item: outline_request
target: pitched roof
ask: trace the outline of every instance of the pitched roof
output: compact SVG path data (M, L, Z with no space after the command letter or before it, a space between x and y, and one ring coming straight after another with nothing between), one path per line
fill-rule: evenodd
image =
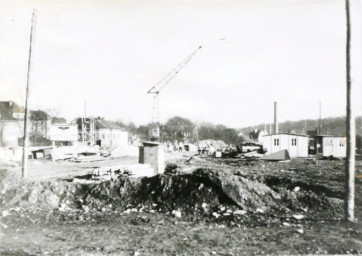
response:
M304 137L308 137L307 135L292 133L278 133L276 134L264 135L263 137L271 136L280 135L286 135L297 136Z
M122 129L122 127L120 127L120 126L116 124L105 120L101 120L97 119L96 122L95 127L96 125L96 129Z

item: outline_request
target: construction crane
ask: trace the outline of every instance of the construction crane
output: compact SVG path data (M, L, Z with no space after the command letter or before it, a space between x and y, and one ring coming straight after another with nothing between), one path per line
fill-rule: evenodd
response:
M149 136L150 140L154 141L159 139L160 137L160 130L158 125L159 121L159 94L164 87L178 74L181 70L198 52L202 47L203 46L200 46L195 50L173 69L154 86L146 93L149 94L153 94L153 100L152 117L152 121L151 125L149 129Z

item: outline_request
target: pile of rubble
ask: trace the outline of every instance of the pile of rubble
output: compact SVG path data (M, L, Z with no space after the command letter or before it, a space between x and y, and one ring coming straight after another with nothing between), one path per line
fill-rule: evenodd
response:
M226 144L221 140L214 140L208 139L210 140L202 140L198 142L198 148L201 149L202 152L205 153L212 155L213 154L217 151L221 151L225 148L227 148L227 144Z
M253 181L227 170L200 168L189 173L179 174L166 173L150 177L131 177L122 169L114 178L95 182L73 182L77 180L52 180L45 182L30 182L22 180L8 171L0 170L0 189L1 193L0 206L3 210L15 207L68 210L97 211L120 211L125 213L134 212L161 212L171 214L177 217L185 215L196 215L217 218L246 215L287 215L291 212L306 214L311 203L319 204L318 210L333 208L342 212L340 203L331 201L327 198L320 198L309 192L282 190L277 192L266 185L257 181ZM87 179L93 179L95 174L90 174Z

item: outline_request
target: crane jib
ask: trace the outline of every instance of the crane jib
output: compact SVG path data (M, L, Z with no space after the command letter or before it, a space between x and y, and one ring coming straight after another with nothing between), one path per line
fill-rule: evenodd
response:
M165 77L164 77L154 86L146 93L156 93L161 91L174 77L174 76L178 74L181 70L197 53L202 47L203 46L199 46L196 50L194 50L191 54L168 73L167 73ZM154 92L151 91L154 89Z
M153 126L151 127L150 128L149 132L149 136L151 140L158 140L160 136L159 127L158 128L159 118L159 108L158 97L161 90L178 74L181 70L197 53L202 47L203 46L199 46L196 50L194 50L191 54L168 73L154 86L146 93L149 94L154 94L153 101L152 118L152 122Z

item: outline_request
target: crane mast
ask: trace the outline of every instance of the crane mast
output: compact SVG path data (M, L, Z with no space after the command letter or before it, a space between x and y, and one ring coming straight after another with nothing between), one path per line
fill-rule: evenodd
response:
M159 93L181 70L197 53L202 47L203 46L200 46L190 54L164 77L146 93L149 94L153 94L152 120L152 123L149 129L149 138L152 140L158 140L160 137L160 133L158 124L159 122Z

